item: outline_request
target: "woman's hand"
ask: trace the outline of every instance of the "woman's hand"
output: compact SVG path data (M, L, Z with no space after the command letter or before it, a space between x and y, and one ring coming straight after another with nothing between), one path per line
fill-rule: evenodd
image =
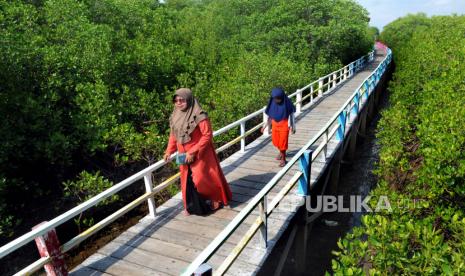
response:
M167 162L170 158L171 154L167 153L165 153L163 157L164 161Z
M187 152L186 153L186 163L191 164L189 163L193 163L195 158L194 154Z

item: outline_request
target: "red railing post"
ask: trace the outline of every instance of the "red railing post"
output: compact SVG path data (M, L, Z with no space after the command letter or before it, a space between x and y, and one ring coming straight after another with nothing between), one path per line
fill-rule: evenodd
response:
M47 276L67 276L68 274L67 268L65 263L63 254L61 252L60 247L60 243L57 235L55 229L53 229L48 232L42 236L35 238L36 245L39 251L41 257L51 257L52 261L44 266ZM31 228L34 229L47 222L43 222Z

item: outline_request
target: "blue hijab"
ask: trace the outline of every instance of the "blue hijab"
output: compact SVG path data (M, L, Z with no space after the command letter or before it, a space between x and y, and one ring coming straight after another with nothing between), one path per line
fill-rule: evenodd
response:
M296 111L294 106L282 88L273 88L271 94L268 104L264 112L271 118L278 122L282 120L287 119L290 115ZM282 102L278 104L272 99L276 97L281 98Z

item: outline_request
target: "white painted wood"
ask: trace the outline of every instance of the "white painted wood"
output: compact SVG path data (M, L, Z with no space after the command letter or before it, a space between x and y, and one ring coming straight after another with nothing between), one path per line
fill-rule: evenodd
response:
M152 174L153 173L149 173L144 176L144 183L146 191L146 193L151 193L153 189ZM151 196L151 197L147 199L147 202L149 210L149 216L153 218L155 218L156 214L156 208L155 201L153 196Z
M245 121L240 123L240 136L242 137L241 140L241 147L240 152L242 152L242 154L245 150L245 132L246 134L245 125Z
M302 104L301 100L302 102L302 92L299 88L297 91L296 98L296 115L299 115L301 112Z

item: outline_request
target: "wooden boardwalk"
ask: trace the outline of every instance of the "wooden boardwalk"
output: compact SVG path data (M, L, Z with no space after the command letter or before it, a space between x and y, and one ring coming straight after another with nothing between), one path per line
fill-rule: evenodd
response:
M86 260L72 271L70 275L179 275L221 231L262 187L281 169L275 159L278 153L271 143L270 137L261 137L247 146L244 153L237 152L220 163L233 192L233 199L230 205L206 217L192 216L184 216L180 192L157 209L157 217L154 219L146 217L123 233ZM334 115L354 92L354 91L385 57L378 54L373 62L331 92L319 98L312 105L304 107L301 114L297 117L297 133L290 136L288 156L290 158L310 140ZM295 187L268 218L268 246L266 250L258 232L228 271L227 275L248 275L256 273L304 200L295 194ZM218 267L238 242L256 218L256 216L250 216L208 262L214 267ZM270 201L299 168L295 165L270 193L268 199ZM312 183L319 177L326 164L322 159L312 164ZM338 143L332 139L328 149L329 156Z

